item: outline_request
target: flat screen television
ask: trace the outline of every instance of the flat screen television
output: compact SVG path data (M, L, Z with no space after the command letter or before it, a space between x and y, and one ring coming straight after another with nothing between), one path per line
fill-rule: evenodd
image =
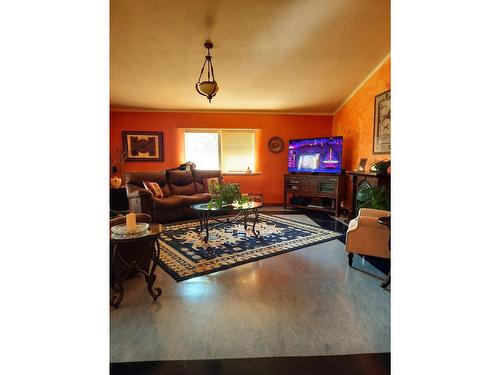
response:
M288 160L288 172L305 172L322 173L339 174L341 173L343 137L339 136L337 137L331 137L304 139L293 139L289 141Z

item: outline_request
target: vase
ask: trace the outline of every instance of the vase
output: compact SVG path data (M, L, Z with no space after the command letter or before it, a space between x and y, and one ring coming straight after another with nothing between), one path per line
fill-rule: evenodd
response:
M110 180L110 183L113 188L119 188L121 186L122 180L121 178L117 176L112 176Z

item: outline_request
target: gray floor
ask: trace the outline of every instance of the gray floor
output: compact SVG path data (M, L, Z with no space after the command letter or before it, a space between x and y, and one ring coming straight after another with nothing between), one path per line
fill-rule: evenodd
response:
M359 257L354 258L354 268L348 269L343 243L335 240L178 283L161 269L157 271L157 285L162 288L163 295L154 304L146 290L143 277L132 278L125 283L125 296L120 308L111 310L111 362L166 360L325 355L390 352L390 291L379 287L383 275ZM280 215L288 218L313 224L311 220L302 215Z

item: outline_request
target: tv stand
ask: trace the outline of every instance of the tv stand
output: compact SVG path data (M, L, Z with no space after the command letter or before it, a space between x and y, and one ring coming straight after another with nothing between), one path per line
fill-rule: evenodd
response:
M346 185L346 175L324 175L320 174L314 175L288 174L284 176L284 208L286 209L288 205L288 195L290 194L295 198L302 198L303 204L290 204L292 208L309 209L328 213L332 213L336 216L339 216L340 204L341 200L345 199Z

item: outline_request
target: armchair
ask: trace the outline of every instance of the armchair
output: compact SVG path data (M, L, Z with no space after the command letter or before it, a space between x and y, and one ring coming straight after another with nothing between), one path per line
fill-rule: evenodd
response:
M350 221L348 230L346 234L346 251L348 254L348 265L352 267L354 253L371 256L390 259L391 258L389 245L390 231L388 227L383 225L378 222L378 218L390 216L390 212L382 210L362 208L359 211L358 217Z

